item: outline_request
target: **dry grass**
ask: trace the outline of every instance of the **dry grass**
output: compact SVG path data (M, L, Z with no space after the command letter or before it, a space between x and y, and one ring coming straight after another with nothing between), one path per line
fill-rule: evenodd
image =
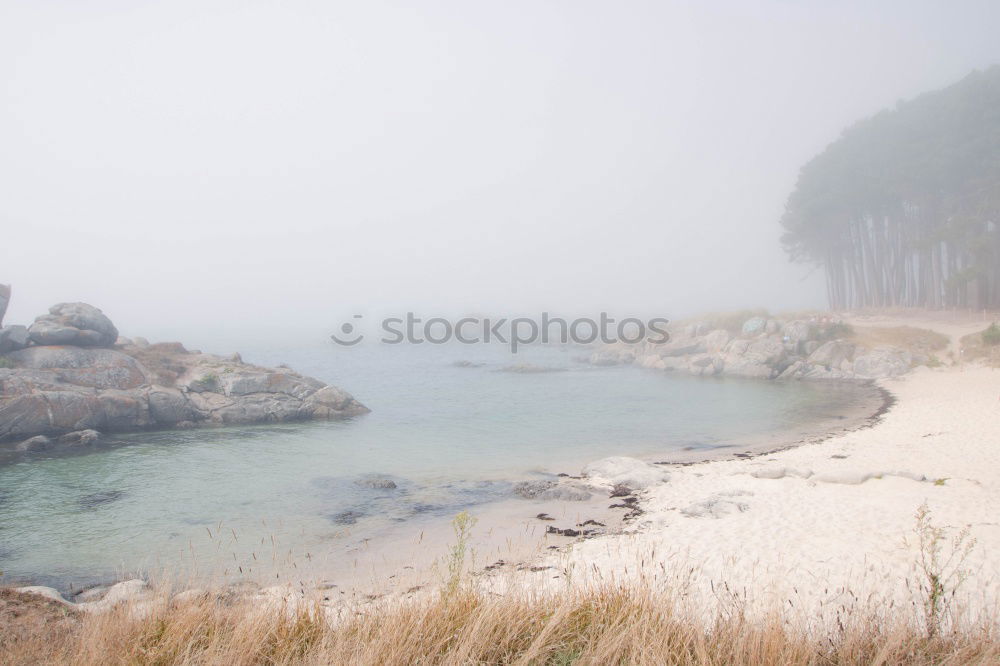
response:
M293 611L241 602L231 606L217 597L173 605L163 600L143 615L126 606L103 614L75 614L73 621L46 621L38 614L5 619L0 631L0 663L13 664L393 664L965 664L1000 662L1000 643L990 631L967 629L930 638L918 628L886 615L845 618L843 627L833 636L811 636L778 619L752 622L731 608L708 623L684 612L681 604L650 589L614 588L539 596L501 597L463 588L450 595L433 595L418 601L388 603L346 611L334 618L317 604Z
M916 354L929 355L947 348L949 341L948 337L934 331L908 326L884 327L853 326L853 333L849 339L859 346L871 349L881 346L891 346L906 350Z

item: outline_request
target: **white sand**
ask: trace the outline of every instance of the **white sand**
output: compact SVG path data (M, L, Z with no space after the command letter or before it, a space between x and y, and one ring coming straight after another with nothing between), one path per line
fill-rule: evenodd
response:
M756 459L711 462L671 468L672 480L644 492L642 506L646 511L629 534L580 541L566 553L548 557L571 584L613 580L643 580L645 584L681 586L700 603L727 596L725 585L752 608L791 610L812 621L830 620L838 607L860 602L912 613L919 579L914 566L919 554L914 533L916 510L926 501L934 524L947 528L951 538L966 524L977 542L966 566L972 572L956 597L964 609L996 619L1000 565L1000 371L979 367L936 369L920 368L903 378L882 383L899 400L876 426ZM523 584L540 585L543 579L522 576Z

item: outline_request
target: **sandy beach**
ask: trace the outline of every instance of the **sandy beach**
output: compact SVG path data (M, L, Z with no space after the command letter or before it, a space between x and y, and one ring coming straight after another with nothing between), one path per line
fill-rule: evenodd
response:
M956 596L955 608L996 618L1000 553L1000 374L990 367L919 368L901 379L883 381L897 401L874 426L765 456L670 467L670 480L643 491L641 505L646 512L622 534L583 541L545 560L576 585L614 581L677 586L695 603L708 603L734 594L747 609L783 610L814 622L830 621L843 606L898 607L909 613L919 599L918 549L914 515L925 501L934 525L944 528L950 540L966 525L975 544L963 566L969 575ZM529 573L514 584L552 586L553 577Z

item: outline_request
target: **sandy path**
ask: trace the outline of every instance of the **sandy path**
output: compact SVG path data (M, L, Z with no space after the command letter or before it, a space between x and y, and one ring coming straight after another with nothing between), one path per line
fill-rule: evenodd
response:
M842 315L846 323L856 327L885 327L908 326L931 330L950 337L948 349L952 358L958 359L960 355L960 341L963 336L982 331L997 317L996 313L974 313L967 311L916 311L908 313L846 313Z

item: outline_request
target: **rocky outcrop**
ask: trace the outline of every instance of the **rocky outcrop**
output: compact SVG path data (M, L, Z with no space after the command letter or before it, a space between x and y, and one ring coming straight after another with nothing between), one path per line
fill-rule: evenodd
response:
M61 303L51 307L48 314L37 317L28 330L31 341L38 345L108 346L114 344L118 337L118 332L111 320L98 309L85 303Z
M139 337L108 348L119 338L116 328L102 312L86 304L59 304L31 326L31 346L4 353L0 367L0 441L23 440L21 450L40 450L53 446L52 436L64 445L92 444L100 431L117 431L218 424L249 424L314 419L340 419L369 411L348 393L285 368L268 368L244 363L238 354L225 358L186 349L179 343L150 344ZM72 339L80 344L43 344L39 341Z
M892 347L865 349L839 336L850 329L828 319L780 321L756 315L730 330L712 328L706 323L689 324L672 329L670 341L663 344L613 345L594 352L588 360L595 365L635 364L644 367L702 376L720 375L768 379L818 379L863 380L899 376L920 362L920 358L904 350Z

